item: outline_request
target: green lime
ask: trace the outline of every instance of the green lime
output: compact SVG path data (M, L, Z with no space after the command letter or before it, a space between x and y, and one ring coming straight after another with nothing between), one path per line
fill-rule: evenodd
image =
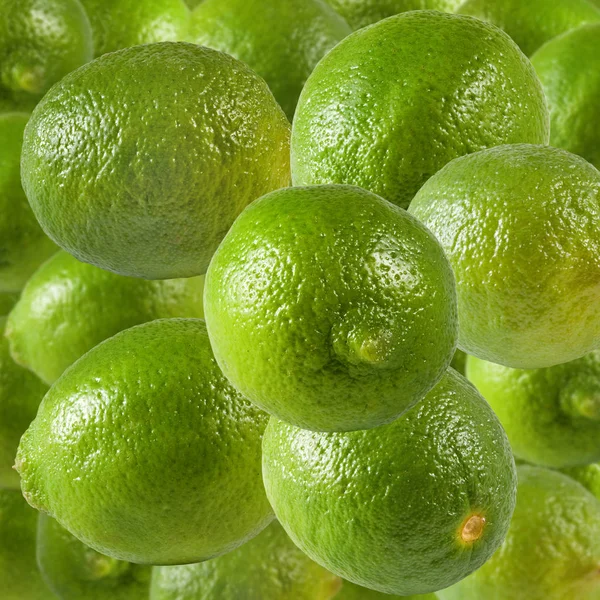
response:
M329 6L321 0L290 0L266 3L262 0L205 0L192 14L191 38L196 43L223 51L246 63L267 82L275 97L291 122L300 93L308 77L320 59L352 31L347 23Z
M413 596L400 596L384 594L379 592L362 587L347 581L343 581L341 592L335 596L335 600L437 600L437 596L434 594L430 594Z
M587 489L600 501L600 463L594 463L588 465L571 467L560 470L564 473L577 481Z
M4 316L8 314L18 299L18 294L14 293L0 293L0 316Z
M129 327L159 318L182 317L203 317L202 297L205 277L152 281L120 276L79 261L61 250L39 268L26 285L20 299L9 316L6 335L9 340L13 358L20 364L28 368L50 385L76 360L100 342Z
M101 343L70 367L52 387L42 403L37 416L21 440L17 460L24 495L31 505L49 514L85 544L110 557L143 564L180 564L201 561L228 552L260 532L274 518L261 479L261 439L268 417L235 392L222 375L213 358L204 322L196 319L164 319L133 327Z
M457 349L452 359L450 366L460 373L461 375L465 375L467 355L459 349Z
M289 123L263 80L242 63L221 52L189 44L165 42L129 48L102 56L66 77L47 94L35 110L25 132L22 162L23 183L27 196L44 230L61 246L82 261L125 275L156 279L187 277L204 273L216 247L242 209L260 195L289 184Z
M22 113L0 114L0 178L0 293L20 291L27 280L39 265L58 249L41 229L30 207L21 185L20 162L23 134L29 115Z
M425 181L455 157L505 143L548 143L549 118L541 85L530 62L507 35L496 28L473 18L428 11L414 11L390 18L349 35L319 62L303 89L293 123L291 157L294 185L337 183L354 184L378 194L405 208Z
M530 56L545 43L563 33L587 23L600 21L600 10L587 0L528 0L524 2L520 0L466 0L460 7L457 12L461 14L473 16L482 19L499 27L508 33L521 48L526 55Z
M36 537L37 513L28 506L19 491L7 490L0 489L0 589L2 600L58 600L46 585L41 576L36 563Z
M190 15L189 10L184 0L80 0L89 17L93 33L95 57L124 48L144 44L167 41L179 41L188 38Z
M52 590L63 600L148 600L151 567L141 566L117 560L98 553L85 545L59 525L55 520L40 513L37 532L37 560L43 579Z
M408 595L428 593L449 586L479 568L501 544L508 528L515 501L516 478L514 462L507 438L489 405L461 375L449 368L443 379L417 406L391 424L369 430L346 433L320 433L303 430L271 417L263 443L263 474L267 495L280 522L301 550L332 572L357 584L390 594Z
M281 526L275 521L256 537L239 548L225 555L202 563L178 566L154 567L153 572L150 600L256 600L329 600L335 596L341 584L340 579L312 561L293 544Z
M513 367L530 369L550 366L576 359L600 346L600 172L580 157L555 148L522 144L499 147L456 159L431 178L416 195L409 210L439 238L452 265L456 277L459 309L459 348L482 359Z
M350 186L293 187L268 194L248 207L231 228L215 254L206 277L204 304L208 329L216 359L228 379L244 395L265 410L302 428L326 431L365 429L392 421L420 400L440 380L452 357L456 340L456 306L453 275L442 250L430 232L403 210L369 192Z
M600 596L600 503L581 485L561 473L540 467L520 466L518 470L519 481L516 507L505 542L491 559L475 573L449 589L438 592L439 600L597 600Z
M532 62L542 83L549 105L551 121L551 131L550 142L553 146L560 147L582 156L600 169L600 118L598 114L598 100L600 96L600 23L581 27L554 39L546 44L533 55Z

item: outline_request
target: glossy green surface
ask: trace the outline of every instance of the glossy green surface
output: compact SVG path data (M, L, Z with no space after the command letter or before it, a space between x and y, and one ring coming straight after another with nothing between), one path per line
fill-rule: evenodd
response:
M437 600L437 596L435 594L431 594L412 596L400 596L384 594L379 592L362 587L347 581L344 581L340 592L335 596L335 600Z

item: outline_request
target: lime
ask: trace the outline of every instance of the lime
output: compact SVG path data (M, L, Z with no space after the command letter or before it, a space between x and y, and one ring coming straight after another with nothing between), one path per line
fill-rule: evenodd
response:
M461 375L450 369L439 384L412 410L389 425L368 430L346 433L319 433L303 430L271 417L263 443L263 474L267 495L279 520L294 542L309 556L334 573L357 584L386 593L403 595L428 593L448 586L476 570L492 555L505 536L514 506L516 482L514 462L508 441L493 411L477 392Z
M137 45L167 41L178 41L186 39L189 33L190 12L183 0L80 0L89 17L93 33L95 56Z
M227 230L246 205L265 193L289 183L289 123L263 80L242 63L221 52L185 43L166 42L129 48L100 57L66 77L46 95L33 114L25 132L22 163L24 188L35 213L46 232L62 247L81 260L121 274L156 279L187 277L204 273L212 255Z
M40 513L37 534L37 560L44 581L63 600L148 600L151 567L135 565L108 557L98 553L83 544L63 528L54 519Z
M154 567L153 572L150 600L258 600L329 600L335 596L340 587L340 579L312 561L293 544L281 526L275 521L256 537L239 548L223 556L198 564L178 566Z
M600 21L600 10L587 0L529 0L525 3L521 0L466 0L460 7L457 12L461 14L470 15L494 24L508 33L528 56L532 55L542 45L562 33L578 27L583 24Z
M362 587L347 581L344 581L340 593L335 596L335 600L437 600L437 596L435 594L431 594L412 596L392 596Z
M600 500L600 463L594 463L588 465L572 467L561 469L562 472L577 481L592 493L596 498Z
M25 498L33 506L49 514L84 543L102 554L131 562L157 564L180 564L200 561L228 552L260 532L274 518L261 479L261 439L268 418L233 390L222 375L213 358L204 322L196 319L164 319L133 327L101 343L70 367L52 387L42 403L36 418L21 440L17 461Z
M205 0L193 13L191 38L196 43L223 51L246 63L257 73L265 79L277 100L291 121L300 93L308 77L320 59L351 31L347 23L329 6L321 0L290 0L266 3L262 0Z
M76 360L100 342L125 329L154 319L174 317L203 317L202 297L205 277L152 281L120 276L79 261L61 250L39 268L26 285L19 301L9 316L6 335L9 340L13 358L20 364L28 368L50 385Z
M581 27L554 39L542 47L532 58L532 62L540 78L549 104L551 121L551 132L550 141L553 146L560 147L582 156L600 169L600 118L598 114L598 99L600 95L600 23Z
M505 542L491 559L479 570L450 589L437 592L441 600L596 600L600 593L600 503L581 485L561 473L540 467L520 466L518 470L519 481L516 508Z
M350 35L334 48L317 66L309 78L299 100L292 131L292 177L295 185L342 183L359 185L405 208L428 178L455 157L505 143L548 143L549 118L541 85L531 64L507 35L496 28L473 18L428 11L415 11L395 16Z
M465 375L467 355L459 349L457 349L452 359L450 366L460 373L461 375Z
M268 194L248 207L233 225L213 258L206 279L204 299L207 325L216 359L228 379L244 395L265 410L303 428L325 431L364 429L392 421L420 400L439 380L452 359L456 338L456 308L453 273L437 241L418 221L399 208L369 192L350 186L293 187Z
M20 168L20 159L24 128L30 116L23 113L9 113L0 115L0 179L0 292L15 292L20 290L39 264L58 249L42 231L29 205L21 185Z
M600 172L581 158L565 151L545 146L514 145L499 147L456 159L429 180L413 200L409 210L439 238L452 265L456 277L459 308L459 346L463 351L486 360L517 368L541 368L573 360L600 346L600 192Z
M0 316L4 316L8 314L18 299L18 294L14 293L0 293Z

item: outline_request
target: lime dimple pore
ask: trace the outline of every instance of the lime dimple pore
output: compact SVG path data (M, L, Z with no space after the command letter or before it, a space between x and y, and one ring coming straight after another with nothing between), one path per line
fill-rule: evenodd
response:
M120 276L81 262L61 250L39 268L27 283L18 302L10 314L6 332L14 359L35 373L46 383L51 384L77 359L100 342L123 330L138 324L160 318L181 317L203 317L202 297L204 284L204 277L151 281Z
M218 51L184 43L165 42L134 47L104 55L66 77L47 94L35 110L25 132L22 165L24 187L35 214L48 235L78 259L121 274L154 279L185 277L204 274L213 253L231 224L247 204L263 194L289 184L289 123L263 80L242 63Z
M508 441L494 413L472 385L450 368L443 379L417 406L391 424L365 431L346 433L319 433L303 430L273 418L267 427L263 442L263 475L268 496L278 518L294 542L312 558L333 572L360 585L390 594L423 594L448 586L480 567L500 545L508 528L514 504L516 482L514 462Z
M600 342L600 244L597 233L600 226L600 172L582 158L555 148L522 144L495 148L454 160L428 181L411 203L410 211L434 233L446 251L456 276L459 310L459 347L468 353L489 361L517 368L541 368L573 360L597 348Z
M425 181L453 158L500 144L526 142L547 144L549 133L549 118L542 89L532 66L511 39L498 29L479 20L431 11L415 11L396 16L354 33L337 45L316 67L302 92L293 124L292 141L292 177L295 185L338 183L354 184L378 194L405 208Z
M196 43L223 51L246 63L267 82L275 97L291 121L301 91L308 77L320 59L351 31L345 20L321 0L288 0L281 2L266 3L260 0L205 0L193 13L191 38Z
M207 325L217 361L233 385L258 406L301 427L323 431L364 429L392 421L417 402L439 380L452 358L456 336L456 312L453 274L440 247L428 230L401 209L364 190L350 186L319 186L311 188L290 188L269 194L251 205L237 220L217 251L207 272L204 298Z
M67 370L46 395L37 416L21 440L17 460L24 495L31 505L50 514L64 527L95 550L118 559L147 564L180 564L205 560L232 550L261 531L273 518L261 478L261 438L268 418L233 390L216 366L202 319L164 319L133 327L98 345Z

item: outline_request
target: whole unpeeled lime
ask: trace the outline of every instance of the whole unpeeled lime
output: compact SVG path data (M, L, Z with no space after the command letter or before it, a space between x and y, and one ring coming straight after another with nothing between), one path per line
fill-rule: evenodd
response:
M202 561L232 550L258 533L274 518L261 479L261 439L268 417L233 390L214 361L203 320L190 319L164 319L133 327L96 346L63 374L44 398L37 416L21 440L17 460L24 496L31 505L49 514L84 543L103 554L131 562L153 564L179 564Z
M434 594L403 596L390 595L382 593L362 587L347 581L343 581L341 592L335 596L335 600L437 600L437 596Z
M390 422L419 401L441 378L453 355L456 337L456 312L453 274L442 251L432 234L403 210L369 192L350 186L293 187L268 194L248 207L236 221L215 254L206 277L204 300L207 325L215 356L225 375L237 389L261 408L303 428L326 431L364 429Z
M431 178L420 190L411 204L410 211L434 233L446 251L456 277L459 308L459 346L463 351L489 361L517 368L535 368L546 367L576 359L600 346L600 172L582 158L555 148L525 144L499 147L456 159Z
M25 132L22 161L23 185L35 214L48 235L78 259L121 274L154 279L185 277L203 274L216 247L242 209L257 197L289 183L289 123L263 80L242 63L221 52L189 44L168 42L132 47L100 57L66 77L47 94L35 110Z
M549 117L542 88L531 64L509 37L495 27L473 18L430 11L414 11L393 17L349 35L319 62L303 89L294 120L292 136L292 177L295 185L337 183L354 184L369 190L405 208L424 182L453 158L489 147L510 143L548 143Z
M600 501L600 463L593 463L591 464L582 466L572 467L561 469L562 472L577 481L587 489Z
M182 279L151 281L120 276L79 261L67 253L60 250L37 270L26 285L18 302L9 315L6 332L13 358L50 385L77 359L102 341L123 330L138 324L160 318L181 317L203 317L202 297L204 284L204 277Z
M300 429L271 417L263 442L263 476L268 497L279 520L295 543L309 556L334 573L357 584L390 594L408 595L428 593L448 586L479 568L501 544L509 525L515 499L516 479L514 462L508 441L499 422L486 402L462 376L450 368L439 384L414 408L391 424L369 430L346 433L318 433Z

